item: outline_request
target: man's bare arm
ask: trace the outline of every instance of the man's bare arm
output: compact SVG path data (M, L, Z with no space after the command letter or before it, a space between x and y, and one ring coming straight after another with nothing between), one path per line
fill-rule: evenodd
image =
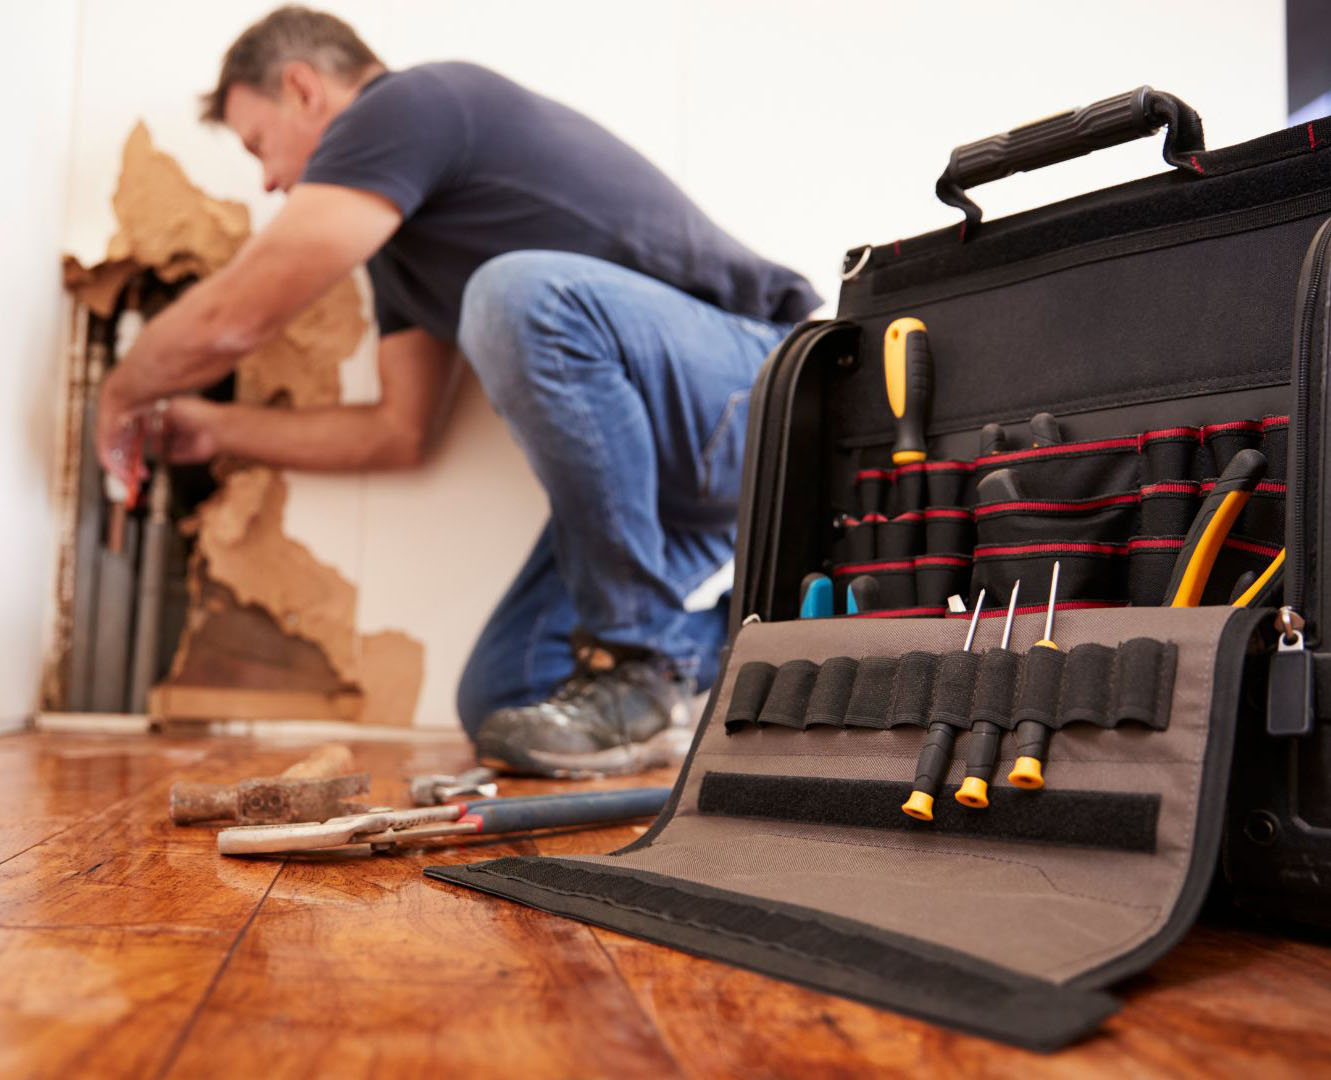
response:
M98 439L104 465L126 415L161 396L206 386L232 370L240 358L275 335L294 316L382 246L401 223L401 215L392 202L379 195L334 185L298 184L273 222L244 245L231 262L192 289L146 326L131 349L106 378L102 387Z
M214 403L195 398L173 398L166 415L169 458L179 462L201 461L223 453L279 467L324 471L403 468L419 464L426 455L447 411L461 373L462 358L455 346L438 341L420 329L410 329L382 338L379 349L381 398L377 404L326 407L294 410Z

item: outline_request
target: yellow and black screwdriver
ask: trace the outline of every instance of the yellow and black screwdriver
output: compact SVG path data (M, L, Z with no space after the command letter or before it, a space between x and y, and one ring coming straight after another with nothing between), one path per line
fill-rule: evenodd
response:
M1265 474L1267 463L1265 456L1255 449L1244 449L1237 452L1226 467L1195 517L1178 556L1165 594L1164 607L1194 607L1198 606L1217 557L1236 520Z
M1029 790L1038 790L1044 786L1043 767L1047 754L1052 731L1049 727L1036 720L1020 720L1015 729L1018 757L1008 779L1015 786ZM1058 650L1053 638L1053 632L1060 568L1060 563L1056 561L1052 568L1043 638L1032 645L1032 650L1039 649Z
M926 457L926 433L931 407L933 387L933 364L926 327L919 318L903 317L893 321L885 330L883 350L885 379L889 404L897 422L897 436L892 455L893 464L900 465L922 462Z
M992 721L976 720L972 726L967 748L967 773L955 795L956 801L971 809L983 809L989 805L988 794L989 783L998 759L1003 729ZM1013 585L999 650L1008 650L1020 589L1020 578ZM1009 660L1015 664L1015 657Z
M926 737L917 760L913 791L901 809L908 815L920 821L932 821L934 797L950 765L957 729L951 724L939 720L929 724ZM971 652L985 596L983 588L978 595L962 652Z

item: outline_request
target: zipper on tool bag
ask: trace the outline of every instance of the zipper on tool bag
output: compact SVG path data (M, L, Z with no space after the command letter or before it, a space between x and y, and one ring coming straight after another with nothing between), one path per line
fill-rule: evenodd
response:
M1295 487L1295 496L1289 502L1286 539L1288 552L1285 587L1285 604L1315 625L1318 613L1309 592L1309 568L1319 537L1315 536L1309 542L1309 523L1317 521L1316 492L1323 478L1314 475L1309 446L1312 435L1314 345L1328 250L1331 245L1331 219L1320 226L1310 245L1300 272L1293 370L1294 407L1291 426L1291 479Z

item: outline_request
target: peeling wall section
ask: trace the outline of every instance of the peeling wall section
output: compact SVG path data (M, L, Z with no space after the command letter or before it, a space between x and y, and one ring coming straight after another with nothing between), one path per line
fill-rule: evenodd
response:
M228 693L236 659L225 652L226 634L203 632L224 597L242 609L268 616L277 633L314 647L326 661L340 687L361 703L358 718L372 723L412 724L425 668L425 647L417 640L395 629L362 636L356 631L357 587L334 567L318 560L306 545L286 535L282 526L289 485L284 472L247 463L223 462L214 468L221 486L199 509L193 523L197 551L192 563L190 629L183 637L165 686ZM232 258L249 237L249 212L243 204L213 198L194 185L173 158L154 146L145 125L138 123L125 144L119 181L113 201L119 227L101 264L86 268L70 255L65 260L65 282L77 298L98 313L111 314L121 289L133 274L148 268L168 282L207 276ZM342 400L339 365L356 350L368 328L356 282L348 276L298 315L278 337L240 361L236 371L235 398L244 404L298 407L334 406ZM291 691L308 689L310 657L292 649ZM263 673L268 690L282 690L279 664Z

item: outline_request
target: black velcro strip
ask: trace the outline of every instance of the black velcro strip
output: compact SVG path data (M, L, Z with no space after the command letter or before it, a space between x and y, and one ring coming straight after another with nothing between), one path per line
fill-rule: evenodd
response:
M822 664L810 696L805 718L805 726L818 725L844 726L847 705L852 691L858 666L857 660L849 657L832 657Z
M915 651L904 654L901 658L897 673L890 726L905 724L927 725L931 706L934 678L939 658L937 654Z
M1054 790L1024 791L1010 787L990 787L988 810L970 810L955 801L956 785L944 786L933 804L934 821L921 823L901 810L913 787L905 782L763 775L709 771L703 777L697 806L701 814L755 818L823 825L942 833L1008 841L1043 843L1143 853L1155 852L1160 796L1155 794Z
M1069 653L1063 670L1057 718L1054 726L1060 728L1070 723L1081 722L1107 727L1113 723L1110 717L1110 697L1116 650L1102 644L1088 643L1074 647Z
M804 716L818 672L818 665L808 660L799 659L785 662L778 669L759 717L759 724L771 724L802 729L804 725Z
M1046 647L1034 647L1025 654L1022 674L1017 692L1013 716L1015 723L1031 719L1052 728L1056 720L1062 673L1067 653Z
M970 717L972 725L977 721L986 721L1006 730L1011 730L1014 725L1012 715L1013 697L1021 665L1021 655L1006 649L992 649L982 655Z
M941 657L936 674L933 701L929 718L930 724L943 723L955 728L968 728L970 724L971 701L974 695L977 672L980 665L980 657L973 652L954 651L945 654Z
M1112 704L1112 719L1114 723L1133 721L1161 731L1168 727L1178 650L1176 645L1163 643L1149 638L1136 638L1122 644L1118 651L1118 676L1116 682L1116 699Z
M1088 1034L1118 1007L1109 995L1046 982L934 944L817 911L641 871L603 868L554 858L510 857L462 866L426 867L426 876L522 902L530 906L728 962L812 988L838 994L1032 1050L1053 1051Z
M774 680L777 670L774 665L759 661L751 661L744 664L737 675L725 722L725 730L730 733L747 723L757 721Z
M845 725L884 729L889 727L893 688L898 666L898 659L869 657L859 660L855 681L845 716Z

